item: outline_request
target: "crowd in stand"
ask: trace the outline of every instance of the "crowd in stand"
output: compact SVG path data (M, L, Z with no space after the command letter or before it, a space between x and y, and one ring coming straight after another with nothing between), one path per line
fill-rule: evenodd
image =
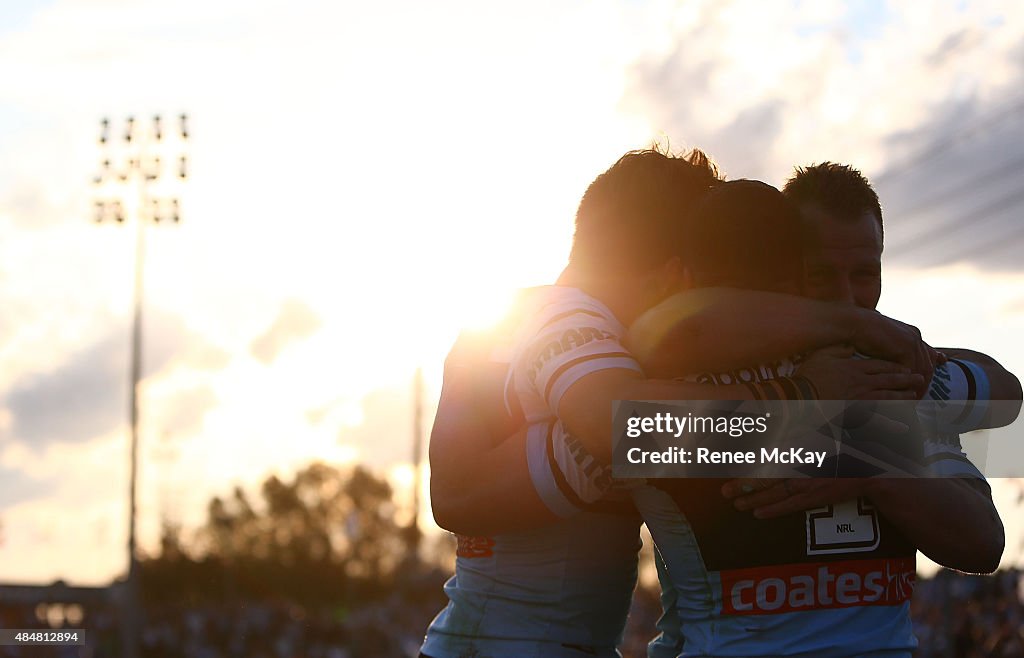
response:
M300 607L280 602L245 603L230 608L213 605L189 606L167 605L148 610L141 637L141 654L147 658L229 658L338 658L415 656L426 624L436 611L435 607L411 607L396 596L356 610L310 613ZM0 647L0 658L53 657L99 658L122 655L117 618L107 610L93 610L83 624L87 630L87 647ZM25 625L38 626L38 622L25 618Z
M440 606L435 593L440 591L439 583L423 582L413 591L397 592L370 605L313 613L286 602L253 602L234 605L150 605L142 631L142 654L148 658L186 657L191 658L399 658L416 656L424 629ZM1024 581L1021 570L1011 569L989 576L970 576L944 571L917 584L913 605L915 627L920 643L918 658L1007 658L1024 656ZM38 657L43 658L98 658L121 655L117 618L110 609L88 609L81 625L87 629L87 647L44 648L0 646L0 658ZM622 647L623 658L642 658L661 610L656 590L638 589ZM6 628L40 626L31 607L0 609L0 619Z
M1020 569L1009 569L990 576L968 576L948 571L941 571L932 579L919 581L915 589L912 608L916 635L920 641L919 658L1011 658L1024 657L1024 581Z

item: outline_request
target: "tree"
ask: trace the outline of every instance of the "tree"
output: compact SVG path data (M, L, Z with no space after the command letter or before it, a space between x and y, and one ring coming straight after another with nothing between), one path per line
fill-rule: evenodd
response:
M228 497L213 497L207 505L207 521L198 531L199 544L190 548L182 541L180 528L166 523L162 533L160 557L146 561L151 583L160 589L159 595L174 597L173 589L194 599L198 594L217 598L241 596L284 597L299 602L316 603L338 602L355 597L359 599L388 590L400 559L405 556L403 530L395 523L391 486L361 466L343 469L315 462L297 472L290 480L269 475L259 487L259 501L252 502L244 489L236 486Z

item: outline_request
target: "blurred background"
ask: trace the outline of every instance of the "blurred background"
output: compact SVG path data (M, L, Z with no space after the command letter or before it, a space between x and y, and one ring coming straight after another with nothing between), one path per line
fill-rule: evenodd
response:
M136 624L146 655L412 656L426 624L444 602L440 587L453 562L454 543L430 518L422 442L436 405L443 359L459 328L495 319L514 289L553 281L566 261L576 205L589 182L627 150L651 145L706 149L730 178L757 178L780 186L796 165L832 160L861 167L880 192L887 227L882 312L918 325L931 344L969 347L992 355L1017 374L1024 372L1024 190L1024 4L995 2L780 1L416 2L22 0L0 4L0 499L0 627L71 626L98 630L80 655L125 655L117 601L143 599L147 615ZM1022 515L1019 482L999 479L993 487L1009 536L1000 576L980 580L942 572L922 558L917 612L924 656L1020 654ZM635 607L626 655L637 656L658 612L649 577ZM135 442L130 413L132 380L138 379ZM128 545L134 515L137 560L130 570ZM133 488L131 445L138 447Z

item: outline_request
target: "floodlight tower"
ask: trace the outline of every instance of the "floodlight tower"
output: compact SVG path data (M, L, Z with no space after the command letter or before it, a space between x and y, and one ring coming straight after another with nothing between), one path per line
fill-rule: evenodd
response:
M136 542L139 406L139 386L142 370L142 319L144 280L145 228L148 223L178 223L180 219L179 197L173 194L173 184L186 180L188 160L185 149L189 138L187 114L177 116L177 130L168 133L161 115L154 116L148 129L131 116L125 118L120 135L113 135L112 122L107 118L102 119L99 141L101 156L99 172L92 180L95 186L94 219L97 223L133 223L136 230L133 308L129 374L130 473L129 478L129 503L127 601L130 618L124 638L124 653L127 658L137 658L139 654L139 568Z
M422 368L417 368L414 374L413 385L413 427L412 460L413 475L412 486L412 517L408 530L408 544L409 558L414 559L418 556L419 547L422 536L422 532L419 526L420 494L422 471L421 463L422 459L423 429L423 407L424 381Z

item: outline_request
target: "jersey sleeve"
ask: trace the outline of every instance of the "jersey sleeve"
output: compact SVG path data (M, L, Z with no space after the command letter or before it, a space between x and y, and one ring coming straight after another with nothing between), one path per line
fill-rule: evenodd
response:
M530 425L527 436L527 456L530 475L534 487L547 507L559 517L566 518L591 507L609 491L612 485L611 469L597 461L578 440L567 432L561 422L551 421Z
M988 409L990 398L990 386L984 371L980 366L969 361L952 359L936 368L926 396L918 405L918 415L923 425L937 435L952 433L958 434L972 431L982 428Z
M559 404L566 391L579 380L593 373L610 369L624 369L642 373L639 364L621 344L624 329L607 308L581 294L542 307L529 319L517 337L505 386L506 407L518 400L530 425L527 435L527 459L532 484L547 507L559 517L566 518L583 511L601 511L634 513L631 502L620 510L620 499L629 500L617 490L623 485L612 480L611 468L596 460L580 441L570 434L558 418Z
M636 515L631 491L645 482L641 478L613 478L611 467L598 461L577 438L568 433L559 420L531 424L527 433L527 458L530 477L534 488L550 511L564 519L583 511L622 515Z
M963 450L959 435L982 427L987 412L990 395L989 383L983 369L972 362L954 359L937 367L925 398L918 404L918 416L928 436L924 444L924 458L927 469L935 477L963 477L985 482L984 476Z
M581 304L568 308L555 308L540 320L538 329L525 340L516 357L515 367L526 377L527 383L545 403L553 416L557 416L559 402L569 387L586 375L603 370L618 368L642 372L638 362L622 345L621 339L623 330L620 324L599 309Z
M959 434L948 434L930 438L924 442L924 453L925 465L930 475L938 477L961 477L974 479L984 482L985 478L975 464L971 461L963 450L960 441Z

